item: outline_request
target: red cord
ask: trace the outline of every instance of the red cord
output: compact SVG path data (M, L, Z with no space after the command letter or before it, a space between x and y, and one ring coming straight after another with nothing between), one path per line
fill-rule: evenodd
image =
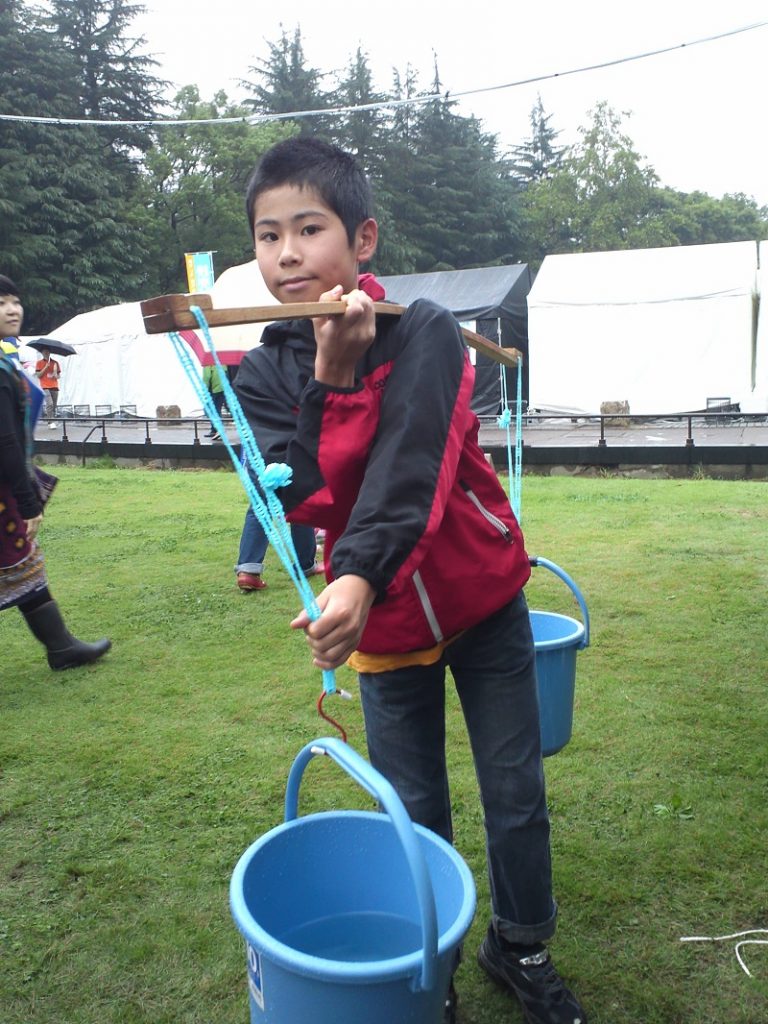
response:
M323 708L323 701L327 694L327 691L323 690L317 702L317 709L320 716L322 718L334 726L340 734L344 742L347 743L347 736L346 732L340 723L326 713Z

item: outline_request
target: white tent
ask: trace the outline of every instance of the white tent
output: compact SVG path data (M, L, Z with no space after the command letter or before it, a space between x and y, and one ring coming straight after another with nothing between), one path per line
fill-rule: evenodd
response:
M127 303L102 308L78 315L50 332L50 337L70 343L76 350L76 355L59 359L62 369L59 404L88 406L92 415L98 406L116 412L124 406L133 407L138 416L155 417L159 406L178 405L182 416L202 415L198 398L166 334L146 335L139 303ZM275 301L266 288L255 261L231 268L220 275L210 292L215 307L270 304ZM218 350L245 351L259 343L264 324L214 329L213 338Z
M51 337L68 342L75 348L77 354L59 360L62 368L59 405L87 406L90 413L116 411L125 405L139 416L155 417L158 406L177 405L183 416L200 415L202 411L194 390L177 358L167 335L149 335L145 333L139 303L126 303L102 308L78 315L49 333Z
M714 398L740 404L742 412L768 412L766 377L766 330L758 337L757 307L758 281L758 244L752 241L720 244L546 256L528 296L530 379L529 408L542 410L563 409L598 413L602 402L627 400L632 414L656 414L703 410Z

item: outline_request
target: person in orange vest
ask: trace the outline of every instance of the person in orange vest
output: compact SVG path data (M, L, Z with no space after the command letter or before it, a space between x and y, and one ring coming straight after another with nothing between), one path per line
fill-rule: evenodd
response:
M57 408L59 389L59 380L61 372L60 364L52 357L49 349L43 349L41 359L36 363L35 374L45 395L45 404L44 415L52 420L49 425L52 429L56 427L54 420Z

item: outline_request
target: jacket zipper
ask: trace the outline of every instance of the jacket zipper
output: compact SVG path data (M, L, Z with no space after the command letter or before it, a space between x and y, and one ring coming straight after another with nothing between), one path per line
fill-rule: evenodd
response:
M466 486L462 485L468 497L482 515L489 523L495 527L508 543L514 543L514 539L511 531L505 523L485 507L473 491Z
M420 573L417 569L412 578L421 605L436 643L442 642L444 637L432 605L422 578Z

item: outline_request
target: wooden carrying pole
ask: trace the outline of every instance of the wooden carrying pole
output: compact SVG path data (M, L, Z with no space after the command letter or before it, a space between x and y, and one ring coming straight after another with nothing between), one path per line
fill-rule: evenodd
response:
M146 333L151 334L199 328L197 320L189 305L199 306L210 328L216 327L344 314L347 305L342 301L320 302L304 302L250 307L214 308L210 294L167 294L142 301L140 305ZM512 367L516 366L522 354L516 349L499 347L475 332L462 327L462 333L468 345L497 363ZM407 307L390 303L374 302L376 315L401 316Z

